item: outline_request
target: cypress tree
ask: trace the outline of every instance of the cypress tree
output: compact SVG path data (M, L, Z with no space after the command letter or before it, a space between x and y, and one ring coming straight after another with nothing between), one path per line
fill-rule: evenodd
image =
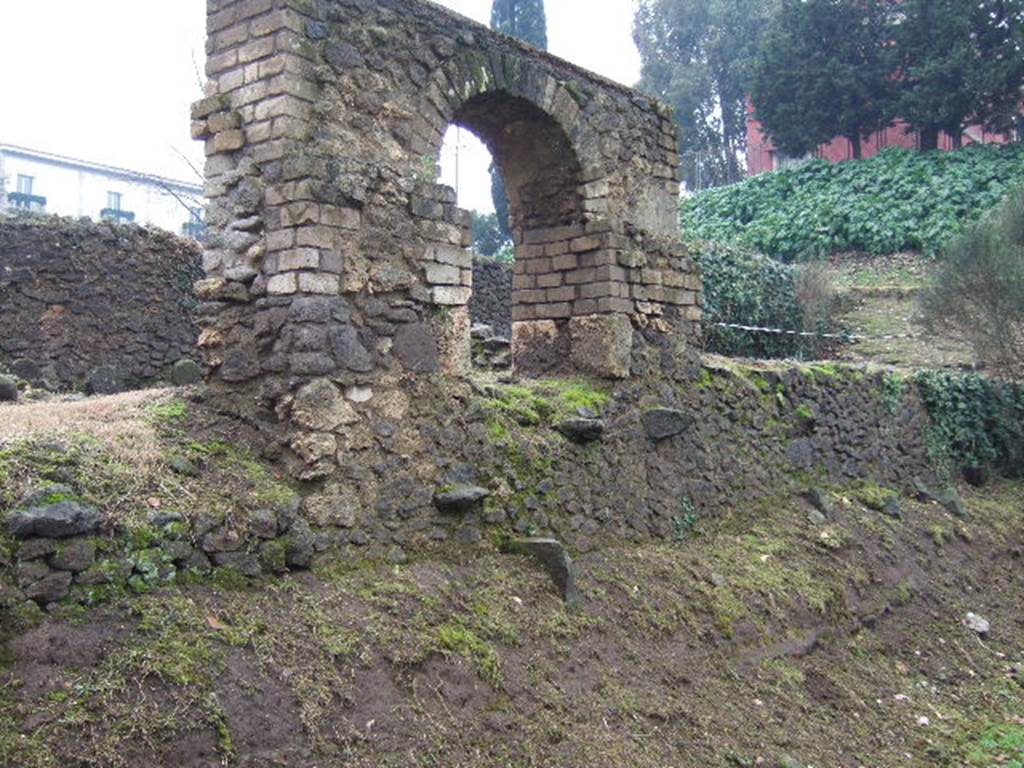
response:
M544 0L493 0L491 16L491 28L496 31L519 39L542 50L548 50L547 30ZM511 232L509 218L509 203L502 174L498 166L493 163L490 170L492 182L492 196L499 224L506 238L511 239Z

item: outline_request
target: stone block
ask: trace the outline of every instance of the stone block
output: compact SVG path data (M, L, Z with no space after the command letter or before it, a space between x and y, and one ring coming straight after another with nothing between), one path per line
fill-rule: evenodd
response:
M630 318L622 315L592 315L573 317L569 322L569 333L571 348L571 360L575 370L602 378L623 379L629 376L633 342L633 328Z
M425 268L426 281L433 285L461 285L461 280L460 269L454 266L439 264L432 264L428 263Z
M298 292L298 281L295 273L287 273L273 276L267 281L266 291L268 295L289 295Z
M468 303L472 294L472 290L466 287L446 286L436 286L431 291L432 300L436 304L446 306L460 306Z
M313 273L298 273L298 290L303 293L327 295L340 293L340 280L339 276L333 274Z
M319 251L313 248L296 248L281 252L276 255L276 270L280 272L287 272L305 269L316 269L319 267L320 257Z

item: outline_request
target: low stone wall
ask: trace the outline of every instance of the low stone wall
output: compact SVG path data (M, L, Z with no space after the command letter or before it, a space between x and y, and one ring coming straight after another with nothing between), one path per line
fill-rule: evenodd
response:
M191 285L201 276L200 253L197 244L157 230L52 217L0 217L0 363L19 375L51 388L83 388L99 369L103 389L146 384L163 378L174 362L193 356L198 332L191 313L196 305Z
M551 535L577 553L629 541L668 540L733 508L751 510L793 494L857 493L858 483L883 514L899 515L899 494L936 486L928 451L929 414L913 384L894 386L890 375L828 366L775 369L708 362L678 380L647 378L618 384L554 381L501 386L424 376L412 385L342 387L322 378L291 394L281 418L296 417L317 431L295 450L310 463L291 467L268 414L226 427L232 441L263 445L264 455L303 480L266 494L232 516L195 502L173 513L158 508L140 554L101 509L81 502L73 477L67 488L44 484L10 510L3 527L18 540L16 589L0 603L29 598L45 605L79 588L134 580L140 588L172 578L175 571L228 567L248 576L306 568L320 552L346 550L352 558L385 557L395 562L442 542L481 547L503 536ZM205 431L223 419L215 390L207 390L188 406L192 422ZM195 474L198 491L215 480L189 464L173 471Z
M474 261L473 270L473 291L470 302L470 313L473 324L482 324L491 326L498 337L511 338L512 326L512 291L513 273L512 266L492 259L479 258Z

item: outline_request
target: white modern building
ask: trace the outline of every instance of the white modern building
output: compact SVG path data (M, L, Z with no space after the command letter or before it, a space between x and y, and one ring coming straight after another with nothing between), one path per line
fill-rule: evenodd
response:
M199 237L203 230L203 187L199 185L0 143L0 211L29 211L120 222L146 224L187 236Z

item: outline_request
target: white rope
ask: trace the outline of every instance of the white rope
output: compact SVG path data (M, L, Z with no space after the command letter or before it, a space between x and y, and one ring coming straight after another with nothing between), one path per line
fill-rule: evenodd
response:
M872 336L844 333L839 334L833 333L822 333L803 331L797 331L720 322L713 324L717 327L726 328L751 332L811 338L833 339L847 341L914 339L919 338L913 334L898 334L878 336Z

